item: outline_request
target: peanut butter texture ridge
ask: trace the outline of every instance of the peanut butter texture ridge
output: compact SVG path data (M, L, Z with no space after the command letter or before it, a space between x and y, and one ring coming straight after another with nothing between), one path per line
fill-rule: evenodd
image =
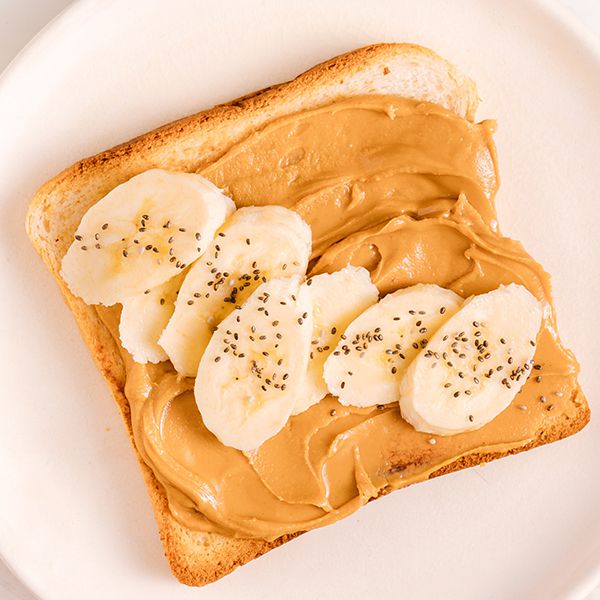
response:
M447 437L419 433L401 418L397 404L366 409L343 407L330 395L307 411L289 419L284 429L253 452L244 453L221 444L204 426L193 397L193 380L176 375L170 363L137 365L119 344L127 370L126 394L130 404L135 446L165 489L172 514L186 527L231 536L272 540L284 534L302 531L334 522L380 494L427 478L431 473L465 455L476 452L502 452L528 444L550 419L577 414L577 361L558 341L548 276L518 243L498 234L494 204L498 183L492 121L474 124L438 106L392 96L356 96L327 106L275 120L228 150L226 154L200 172L233 198L237 206L279 204L296 210L313 228L313 254L309 273L333 272L349 264L367 267L381 295L418 283L437 283L466 298L514 281L525 286L543 303L544 317L529 380L507 409L480 430ZM97 308L118 343L119 309ZM478 368L483 372L497 366L485 364Z

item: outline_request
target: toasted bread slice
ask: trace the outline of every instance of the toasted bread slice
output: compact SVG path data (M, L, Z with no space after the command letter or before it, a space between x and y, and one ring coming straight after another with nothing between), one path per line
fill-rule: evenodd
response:
M301 110L311 109L351 95L372 93L393 94L436 103L472 121L477 105L475 84L430 50L409 44L380 44L362 48L320 64L290 82L274 86L162 127L98 155L84 159L62 172L38 191L30 207L27 218L27 230L32 242L54 276L101 371L109 385L133 443L128 403L124 394L125 372L118 345L102 322L96 309L72 295L59 275L61 260L72 240L74 231L86 210L115 186L152 167L195 172L222 155L236 142L274 118ZM217 534L192 531L176 522L169 511L164 490L138 454L138 459L151 497L160 534L172 571L180 581L189 585L203 585L219 578L256 557L298 535L286 535L273 542L230 538ZM523 450L570 435L585 425L589 418L589 410L580 393L573 400L579 407L576 419L568 419L549 430L541 432L535 441L510 453ZM495 453L479 453L464 457L436 471L433 476L485 462L503 455Z

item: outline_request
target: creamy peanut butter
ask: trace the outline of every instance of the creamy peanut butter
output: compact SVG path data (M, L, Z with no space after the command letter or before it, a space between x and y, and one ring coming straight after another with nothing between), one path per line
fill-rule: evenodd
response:
M466 297L515 281L527 287L544 305L544 322L538 340L532 374L509 408L478 431L446 437L418 433L403 420L396 404L368 409L343 407L330 395L304 413L291 418L282 431L249 454L222 445L204 426L193 397L193 380L177 376L170 364L139 365L123 350L127 373L126 394L129 400L136 447L164 487L173 516L187 527L233 536L267 539L328 524L348 514L379 494L422 480L445 465L474 452L503 452L527 444L553 418L575 415L578 366L572 354L561 346L556 334L548 276L519 244L496 233L493 199L498 186L492 122L471 123L434 105L388 96L351 97L323 108L281 118L239 143L201 173L228 192L238 205L282 204L299 212L312 227L314 238L311 274L335 271L349 263L367 267L381 295L417 283L436 283ZM118 311L102 308L99 312L118 342Z

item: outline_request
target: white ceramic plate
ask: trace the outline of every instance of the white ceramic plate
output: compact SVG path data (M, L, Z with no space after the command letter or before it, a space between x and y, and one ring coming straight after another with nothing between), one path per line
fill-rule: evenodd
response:
M43 599L158 598L373 598L377 597L489 599L580 597L600 580L600 418L577 436L538 450L422 484L372 504L334 526L309 533L200 591L179 586L168 572L140 474L113 403L52 280L29 245L22 226L27 203L38 186L68 164L167 121L292 76L325 58L375 41L408 40L431 46L477 79L482 100L479 116L499 119L497 139L503 185L497 201L503 230L521 240L552 274L561 335L582 362L581 381L591 403L598 410L598 299L600 295L597 181L600 146L600 51L561 13L538 1L330 1L284 2L106 1L77 3L49 26L7 71L0 86L0 372L1 406L0 431L0 554Z

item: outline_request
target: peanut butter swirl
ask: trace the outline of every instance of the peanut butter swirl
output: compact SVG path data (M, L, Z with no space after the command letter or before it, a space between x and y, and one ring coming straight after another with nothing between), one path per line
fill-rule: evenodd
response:
M296 210L312 227L314 240L311 274L336 271L349 264L366 267L382 295L416 283L437 283L466 298L514 281L527 287L544 305L544 319L529 380L508 408L481 430L445 437L419 433L403 420L396 404L363 409L342 406L331 395L302 414L290 418L284 429L253 452L244 453L221 444L204 426L193 397L193 380L177 376L170 364L139 365L123 350L127 373L126 394L129 400L136 447L165 489L172 514L186 527L233 536L271 540L285 534L326 525L352 512L379 494L428 478L431 473L465 455L478 452L503 452L525 445L553 420L576 415L578 363L557 339L548 275L517 243L497 233L493 200L498 184L492 122L471 123L435 105L389 96L364 96L342 100L331 105L276 120L241 142L201 172L232 196L238 206L280 204ZM118 341L115 309L101 309L100 314Z

